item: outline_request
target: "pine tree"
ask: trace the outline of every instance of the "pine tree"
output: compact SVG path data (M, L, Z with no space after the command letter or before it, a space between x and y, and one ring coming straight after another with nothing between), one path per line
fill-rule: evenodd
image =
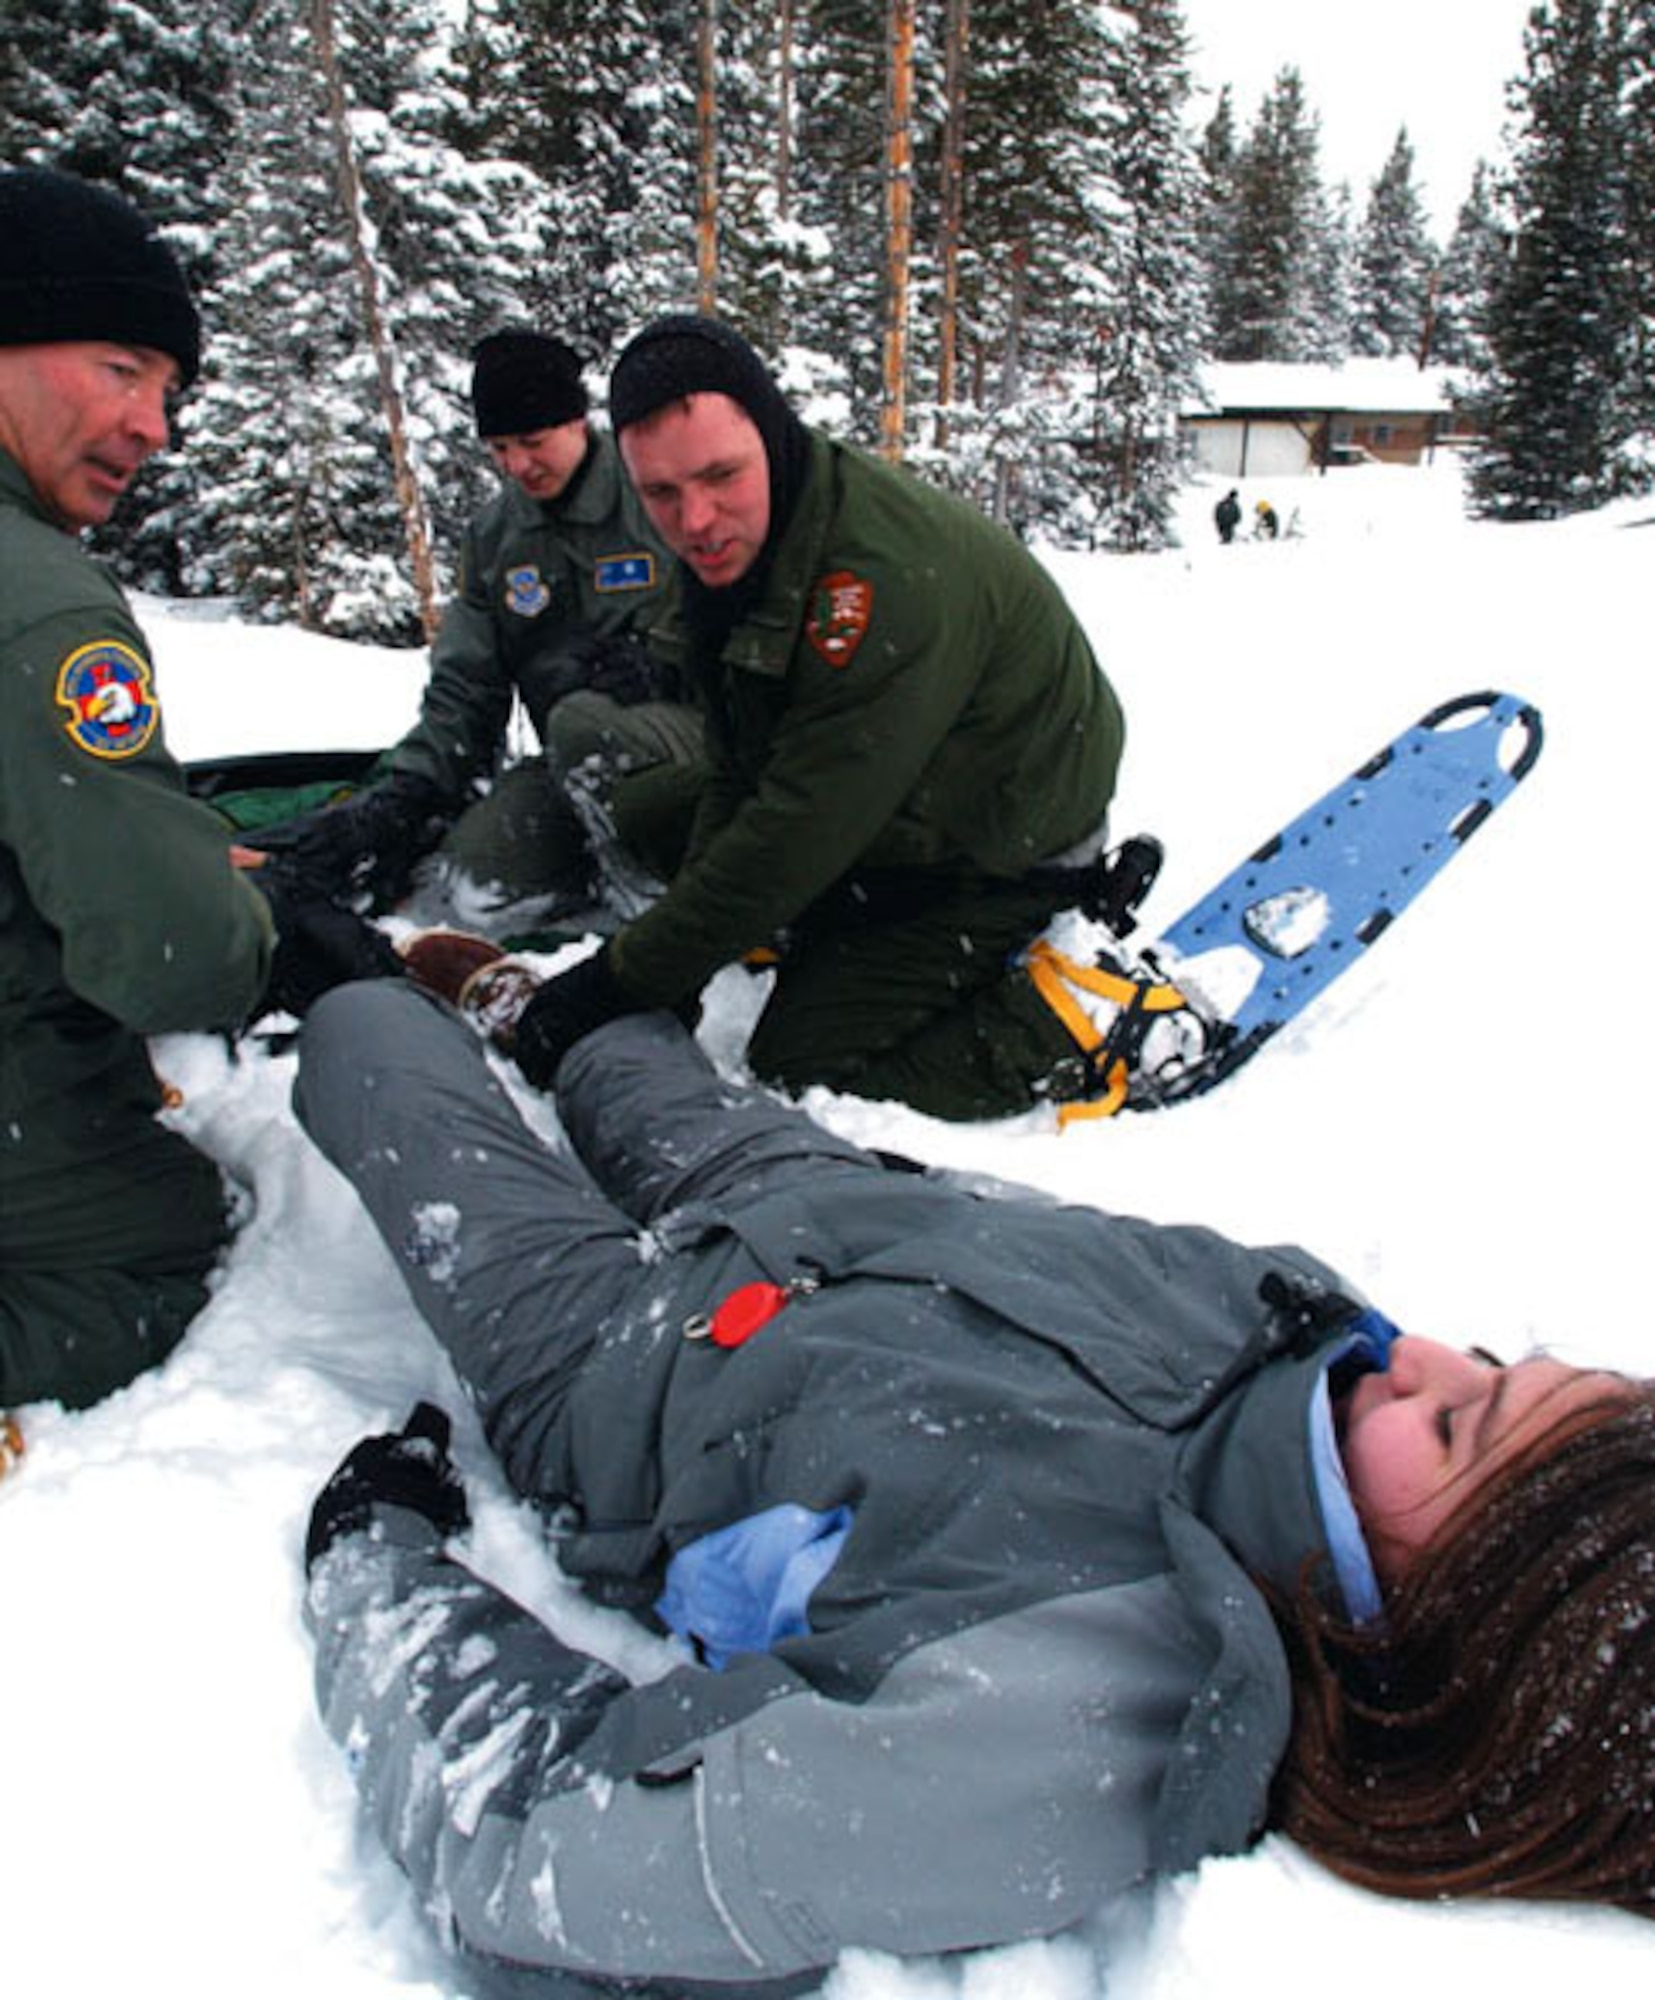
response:
M1298 359L1335 366L1349 357L1354 309L1353 292L1354 247L1349 184L1341 182L1331 191L1319 191L1313 206L1305 307Z
M1107 179L1105 118L1112 47L1124 30L1120 17L1074 0L1051 0L1033 9L1010 0L973 0L970 39L969 107L964 136L966 202L960 274L966 393L949 420L951 477L1000 518L1021 525L1038 520L1046 531L1067 537L1095 510L1088 496L1091 382L1076 373L1074 328L1094 329L1109 318L1104 221L1113 207Z
M544 317L556 226L549 194L528 168L499 158L467 156L469 130L459 71L446 37L444 0L334 0L341 20L341 56L351 103L351 128L377 264L382 275L421 492L441 551L452 550L468 517L495 482L476 443L469 401L469 352L479 337L506 324L534 323Z
M884 0L815 0L809 10L809 35L798 51L797 222L825 251L816 283L792 328L793 337L815 352L834 357L837 383L843 394L841 429L868 446L877 441L883 357L880 333L884 300L884 128L886 65ZM928 177L921 167L918 190L922 200Z
M695 280L695 0L621 0L597 10L582 0L474 0L460 47L470 119L499 158L527 168L546 193L554 232L543 262L544 291L535 317L594 359L605 358L638 323L664 309L693 305Z
M1211 343L1218 321L1220 291L1233 259L1233 242L1237 225L1239 153L1231 86L1222 86L1212 115L1202 131L1196 154L1201 190L1198 236L1201 258L1206 339Z
M339 0L337 50L348 104L346 134L361 207L354 234L331 132L309 0L267 0L255 57L244 73L222 277L209 302L222 333L217 366L187 419L202 477L202 528L191 537L191 587L237 595L260 617L287 618L353 638L416 640L427 612L415 588L406 491L399 505L390 416L401 407L416 498L444 549L487 485L467 410L467 349L479 332L523 313L517 282L541 257L543 206L530 175L501 162L470 165L445 138L463 122L434 0Z
M1623 122L1626 135L1626 215L1633 296L1631 421L1636 437L1628 452L1638 460L1634 476L1641 485L1655 477L1655 0L1625 0Z
M1599 503L1619 489L1628 475L1624 453L1636 426L1636 283L1629 265L1630 214L1623 94L1627 48L1620 10L1602 0L1558 0L1533 12L1525 38L1526 73L1513 95L1519 128L1510 177L1514 235L1487 317L1490 367L1478 384L1477 404L1487 435L1470 468L1473 505L1484 514L1513 519L1549 518Z
M1493 175L1485 162L1478 162L1443 258L1431 336L1430 359L1449 365L1486 372L1490 361L1485 329L1488 309L1509 251L1509 235L1501 216Z
M1121 7L1135 29L1116 46L1108 83L1112 142L1107 153L1114 210L1105 238L1109 318L1097 328L1094 424L1099 476L1095 540L1119 550L1152 549L1168 542L1173 502L1181 472L1179 413L1196 391L1199 359L1207 337L1203 315L1189 307L1200 295L1202 186L1182 124L1189 86L1186 36L1176 0L1141 0Z
M1214 290L1214 351L1218 359L1240 361L1318 359L1330 344L1324 333L1329 296L1329 221L1318 168L1319 132L1296 68L1283 68L1261 105L1237 164L1235 218Z
M1427 229L1423 204L1414 181L1414 155L1405 127L1400 130L1387 163L1374 183L1355 246L1351 346L1362 355L1419 358L1426 334L1438 258Z
M719 312L737 325L762 353L779 359L803 335L810 294L830 254L823 234L800 226L796 213L794 134L797 89L796 0L774 4L723 8L719 16L718 121ZM814 374L821 363L812 359L807 372Z
M195 225L193 239L178 245L190 257L207 247L202 183L227 154L231 132L227 103L246 0L208 11L173 0L148 0L144 6L118 4L118 0L60 0L50 8L11 0L0 11L0 136L7 161L50 165L125 193L163 226Z
M263 12L257 57L243 76L237 149L228 176L233 201L221 278L211 302L219 332L216 365L185 416L203 486L200 525L188 579L192 590L235 596L253 616L361 636L412 639L417 633L412 594L391 553L399 544L388 455L362 411L366 377L349 260L326 135L326 107L301 0L280 0ZM361 619L357 601L366 591L378 599L378 617Z

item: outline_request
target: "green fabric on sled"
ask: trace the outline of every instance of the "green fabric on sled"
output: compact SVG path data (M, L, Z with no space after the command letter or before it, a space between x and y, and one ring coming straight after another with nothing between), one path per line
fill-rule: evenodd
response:
M382 774L388 764L389 752L371 751L299 751L232 757L186 764L186 779L193 794L212 807L235 831L257 831L347 798Z

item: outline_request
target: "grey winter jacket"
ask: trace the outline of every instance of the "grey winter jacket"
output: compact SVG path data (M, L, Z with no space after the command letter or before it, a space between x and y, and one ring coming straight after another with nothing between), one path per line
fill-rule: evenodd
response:
M851 1523L797 1633L714 1671L689 1660L656 1684L629 1688L449 1557L424 1521L394 1507L322 1559L312 1584L320 1701L384 1837L443 1929L466 1949L523 1966L738 1988L821 1970L848 1946L925 1955L1057 1932L1127 1885L1242 1847L1258 1833L1290 1718L1285 1660L1254 1575L1292 1587L1325 1538L1309 1457L1309 1414L1339 1314L1334 1276L1297 1250L1248 1251L1213 1235L1024 1199L995 1199L886 1167L783 1107L716 1077L666 1016L628 1017L577 1043L558 1076L558 1108L592 1181L563 1165L571 1244L624 1246L625 1282L531 1234L528 1149L510 1138L450 1023L407 991L360 989L324 1002L307 1029L300 1115L356 1184L480 1405L514 1485L574 1512L559 1558L598 1597L647 1612L675 1555L784 1503ZM696 1338L720 1300L760 1279L784 1288L785 1302L737 1346ZM418 1224L445 1190L459 1227L437 1280ZM513 1321L532 1268L545 1339L518 1341ZM362 1113L340 1109L364 1063ZM489 1233L494 1200L524 1213ZM510 1281L497 1251L512 1241L523 1255Z

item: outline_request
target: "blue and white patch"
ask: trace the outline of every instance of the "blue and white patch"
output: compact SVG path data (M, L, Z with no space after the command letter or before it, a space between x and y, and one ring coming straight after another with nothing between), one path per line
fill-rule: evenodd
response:
M656 581L655 557L649 551L636 551L597 558L595 566L594 582L597 592L604 593L653 588Z
M72 741L89 754L104 760L122 760L139 754L156 735L161 715L150 663L132 647L118 640L107 640L80 647L63 661L56 684L56 700L68 712L63 726Z
M505 602L508 610L523 617L536 617L546 610L552 599L552 591L536 565L525 565L510 569L505 574Z

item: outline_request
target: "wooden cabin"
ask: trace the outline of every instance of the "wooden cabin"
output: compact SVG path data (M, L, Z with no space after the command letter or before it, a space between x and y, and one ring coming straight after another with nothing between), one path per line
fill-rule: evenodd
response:
M1202 397L1180 415L1201 472L1228 478L1298 476L1369 463L1427 465L1438 449L1466 442L1470 434L1452 394L1448 369L1420 369L1407 360L1358 359L1339 365L1268 363L1209 363L1202 371Z

